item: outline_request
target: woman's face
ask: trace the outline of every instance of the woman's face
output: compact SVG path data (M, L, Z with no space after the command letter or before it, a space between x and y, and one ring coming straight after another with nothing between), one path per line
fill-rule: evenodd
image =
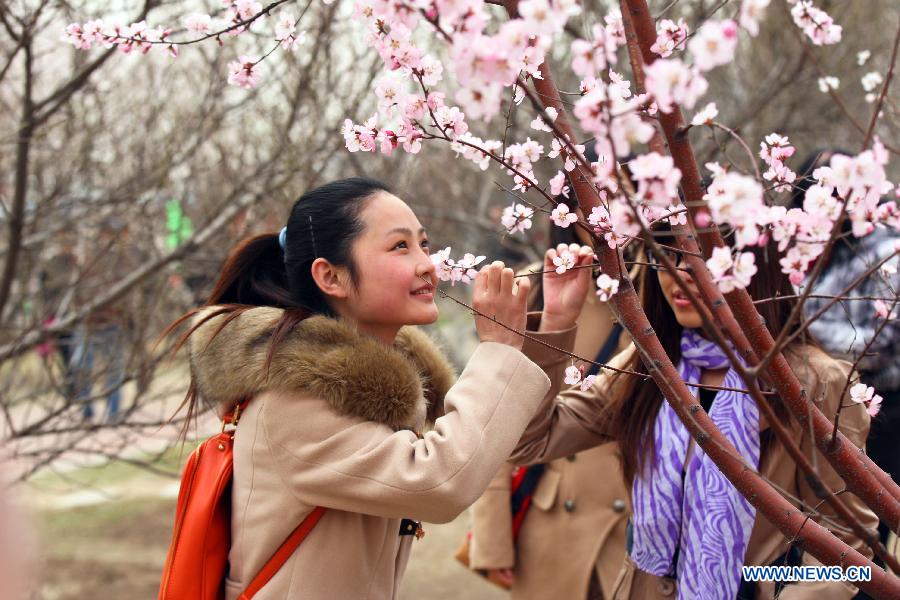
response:
M353 244L351 252L357 272L356 286L350 290L344 306L344 315L354 320L362 331L391 342L399 328L405 325L429 324L437 320L438 310L433 298L437 282L434 267L430 258L428 238L423 227L409 206L399 198L387 192L378 192L368 200L360 215L364 225L363 231Z
M679 324L684 328L700 328L702 324L701 314L696 310L671 274L661 267L657 272L657 276L660 287L667 302L674 313ZM699 293L693 280L687 272L679 271L689 290L699 299ZM704 312L707 308L702 304Z

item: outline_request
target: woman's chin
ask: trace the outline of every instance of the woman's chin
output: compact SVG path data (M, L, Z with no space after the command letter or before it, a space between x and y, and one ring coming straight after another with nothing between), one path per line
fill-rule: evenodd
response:
M429 307L421 307L417 310L411 313L406 321L406 325L429 325L435 323L440 315L436 305L433 304Z

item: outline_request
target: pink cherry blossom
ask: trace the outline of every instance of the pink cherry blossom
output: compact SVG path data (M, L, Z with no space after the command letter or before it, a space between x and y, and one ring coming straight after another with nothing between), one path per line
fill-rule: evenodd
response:
M748 227L755 227L757 223L764 222L764 217L767 213L763 200L763 190L757 181L751 177L736 173L728 172L716 175L703 198L708 204L714 221L723 224L729 224L737 229Z
M897 316L897 310L890 311L890 307L884 301L879 299L874 302L875 313L879 317L883 319L895 319Z
M814 6L812 0L801 0L795 4L791 11L794 22L799 26L815 45L826 45L838 43L841 39L842 30L841 26L835 24L832 18L824 11Z
M556 175L549 180L550 190L551 195L556 196L561 196L568 198L570 189L567 183L567 179L565 173L562 171L558 171Z
M280 42L281 47L285 50L292 51L305 41L305 31L297 35L296 28L297 20L289 11L282 11L279 15L278 19L275 25L275 39Z
M710 102L701 110L695 113L691 121L691 125L698 126L711 124L718 115L718 111L715 102Z
M744 0L741 4L739 23L750 35L754 37L758 35L759 29L759 21L763 19L766 10L771 0Z
M430 55L426 55L421 62L421 72L424 85L431 87L437 85L442 80L443 74L443 64L437 59Z
M661 155L655 152L651 152L634 158L629 164L630 171L637 184L637 198L650 204L662 208L668 207L678 199L678 187L681 180L681 171L674 166L674 162L671 156Z
M565 373L564 382L567 385L576 385L581 381L582 377L582 370L578 367L573 364L565 369Z
M670 56L676 48L686 40L688 33L688 28L683 18L676 22L670 19L665 19L661 20L657 27L657 38L655 42L651 47L651 51L662 58L666 58Z
M866 407L866 411L869 416L873 418L877 416L880 411L883 398L879 395L875 395Z
M592 27L593 41L580 39L573 41L571 45L572 59L571 67L574 73L582 77L595 76L617 62L617 39L609 34L608 30L599 24Z
M597 289L596 294L601 302L607 302L617 293L619 286L619 281L602 272L596 282Z
M583 392L588 391L595 384L597 376L595 375L587 375L580 383L580 390Z
M578 221L577 213L570 212L568 205L560 204L551 212L551 219L554 223L556 225L563 228L567 228L572 224Z
M552 132L551 127L545 123L544 118L539 115L531 123L531 128L541 131ZM546 107L544 110L551 123L555 121L558 115L558 113L556 109L552 107Z
M248 89L252 88L259 84L262 78L261 67L259 63L259 57L242 55L239 60L230 62L228 66L230 73L228 79L228 84L239 86Z
M755 256L749 252L745 252L738 255L737 260L733 259L730 248L725 247L715 247L711 256L706 262L714 281L721 292L726 294L737 289L742 289L747 287L757 270L755 263Z
M199 34L205 34L211 31L212 27L212 18L207 14L198 13L196 14L191 14L184 18L183 23L187 30Z
M573 253L565 249L562 253L553 258L553 264L555 267L556 274L562 274L576 266L577 258Z
M468 131L468 126L465 121L465 115L456 107L441 106L435 112L436 125L452 138L462 135Z
M399 104L401 100L405 99L406 95L404 82L395 76L388 74L380 79L375 86L375 94L378 99L378 109L380 113L390 115Z
M671 112L674 105L678 104L688 109L692 109L698 100L706 91L708 87L707 81L696 68L691 69L678 59L658 59L645 68L646 79L645 84L647 90L654 98L660 110L665 113Z
M506 229L508 233L513 234L519 232L524 232L532 227L532 219L534 214L534 210L522 204L515 203L505 209L501 218L501 223Z
M694 64L702 71L707 71L719 66L730 63L733 59L738 39L737 33L738 29L737 25L733 20L728 19L720 21L707 21L690 41L688 47L694 59Z
M714 281L722 280L728 271L733 267L733 261L731 251L726 247L717 247L713 249L710 258L706 260L706 264Z
M553 138L551 145L551 150L548 154L548 158L555 158L561 155L564 159L564 167L566 171L571 171L575 169L577 155L573 154L567 145L559 140L558 138ZM585 146L580 144L574 144L573 146L577 153L583 156Z
M476 267L485 260L486 256L476 256L471 253L466 253L460 261L455 261L450 257L451 247L446 247L445 249L435 253L430 256L432 263L435 267L435 271L439 280L444 281L450 281L452 286L459 282L467 284L474 280L477 275Z

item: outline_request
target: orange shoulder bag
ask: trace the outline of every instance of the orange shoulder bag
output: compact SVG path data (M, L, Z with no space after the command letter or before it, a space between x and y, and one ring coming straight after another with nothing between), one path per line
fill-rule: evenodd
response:
M174 530L165 565L158 600L222 600L224 596L224 583L227 573L231 534L231 486L233 474L233 453L234 433L241 413L250 400L242 400L232 412L224 416L222 432L204 441L189 457L182 475L176 510ZM286 539L241 595L238 600L249 600L274 576L317 523L325 511L325 507L316 507ZM228 423L235 427L226 430Z

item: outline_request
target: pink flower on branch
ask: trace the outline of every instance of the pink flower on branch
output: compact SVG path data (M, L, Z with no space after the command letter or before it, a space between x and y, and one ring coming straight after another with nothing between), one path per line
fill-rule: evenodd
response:
M549 180L550 190L551 195L556 196L561 196L568 198L570 189L567 183L567 179L565 173L562 171L558 171L556 175Z
M576 266L577 258L573 253L565 249L564 251L553 258L553 264L555 267L555 272L558 274L562 274Z
M738 255L737 260L733 259L730 248L725 247L715 247L711 256L706 262L714 281L721 292L728 293L736 289L742 289L747 287L757 270L755 263L755 256L749 252L745 252Z
M476 266L485 260L486 256L476 256L470 253L466 253L459 261L455 261L450 257L451 247L446 247L445 249L435 253L430 256L432 263L435 266L437 278L442 281L450 281L452 286L457 282L461 282L467 284L474 280L477 274Z
M554 158L562 156L564 160L564 167L566 171L570 171L574 170L576 166L576 160L579 153L582 157L586 146L578 144L573 145L575 150L578 154L574 154L567 144L561 141L557 138L553 138L551 145L551 150L548 154L548 158Z
M262 70L259 57L242 55L237 61L230 62L228 66L229 72L228 83L234 85L248 89L252 88L259 84L262 79Z
M695 113L691 121L691 125L695 126L699 126L713 123L714 119L718 116L718 111L715 102L710 102L701 110Z
M880 409L883 398L879 395L875 394L875 389L863 383L857 383L849 389L851 400L855 403L864 405L868 414L873 417L877 415Z
M645 68L646 79L645 83L647 91L652 95L661 111L665 113L671 112L676 104L688 109L693 109L698 99L707 91L708 83L696 67L690 68L678 59L658 59Z
M617 293L619 286L619 280L615 279L604 273L601 273L596 281L596 294L601 302L607 302Z
M737 36L738 28L735 22L729 19L720 21L709 21L703 25L689 43L688 47L694 59L695 66L701 71L708 71L718 66L730 63L733 59L737 43Z
M501 223L508 233L513 234L519 232L524 232L532 227L532 220L535 210L519 203L514 203L505 209L501 218Z
M688 33L688 27L683 18L676 22L670 19L664 19L660 21L657 27L657 38L655 42L651 47L651 51L662 58L666 58L670 56L676 48L686 40Z
M578 221L577 214L573 213L566 204L560 204L551 212L551 219L554 224L562 228L567 228L572 224Z
M678 187L681 180L681 171L674 166L674 162L671 156L651 152L637 157L630 162L629 166L632 176L637 183L637 199L650 205L662 208L668 208L678 200Z
M842 33L842 27L835 24L832 18L824 11L814 6L812 0L801 0L795 4L791 10L791 14L795 23L810 39L816 45L828 45L840 42Z
M759 21L763 19L767 8L771 0L742 0L739 21L741 27L745 29L750 35L754 37L758 35L759 29Z
M582 377L582 372L580 368L573 364L565 369L564 383L567 385L576 385L581 381Z

